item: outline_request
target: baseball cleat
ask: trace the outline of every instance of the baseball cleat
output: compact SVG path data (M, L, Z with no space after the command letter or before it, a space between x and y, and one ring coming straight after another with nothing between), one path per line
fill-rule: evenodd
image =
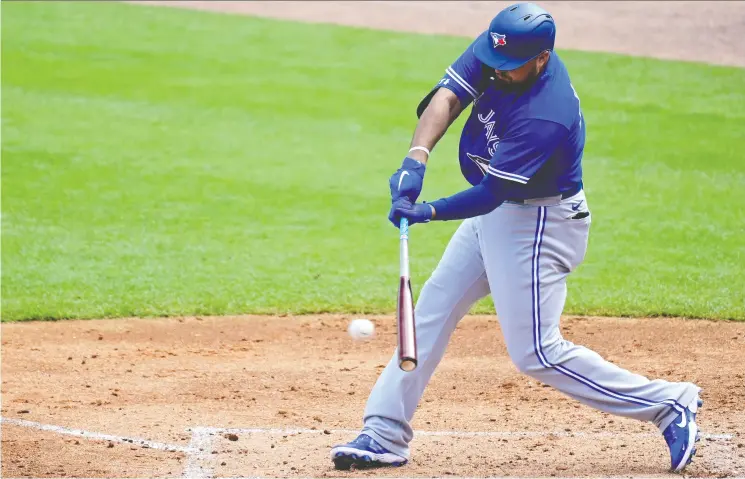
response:
M696 452L696 443L700 438L698 426L695 421L697 412L697 408L702 406L703 401L697 398L662 432L669 448L671 457L671 468L672 472L680 472L691 462Z
M392 466L402 466L407 463L406 459L388 451L369 436L361 433L356 439L346 444L333 447L331 451L331 458L334 463L336 469L343 470L383 467Z

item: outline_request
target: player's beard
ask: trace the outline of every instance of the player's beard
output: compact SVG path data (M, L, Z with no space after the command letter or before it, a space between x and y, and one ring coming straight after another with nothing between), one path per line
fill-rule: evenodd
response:
M495 74L494 81L495 86L500 90L511 93L521 93L527 91L537 80L541 74L541 70L537 66L530 72L526 79L520 82L515 82L506 77L501 77Z
M494 83L498 90L511 93L516 93L521 91L525 88L522 83L515 83L507 79L499 78L500 77L495 77Z

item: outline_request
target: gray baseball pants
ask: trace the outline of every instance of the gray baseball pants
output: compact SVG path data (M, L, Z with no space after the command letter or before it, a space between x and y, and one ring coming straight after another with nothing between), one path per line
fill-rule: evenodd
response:
M423 287L415 309L419 364L415 371L407 373L398 369L396 352L378 379L369 397L364 414L363 433L370 435L391 452L407 458L413 433L410 423L427 383L443 356L452 333L460 320L478 300L491 293L510 358L520 371L591 407L616 415L652 422L662 430L687 406L698 397L699 388L692 383L651 380L613 365L591 350L564 340L558 326L567 294L567 277L585 258L591 218L583 191L570 198L533 200L528 204L505 203L490 213L463 221L449 243L439 264ZM583 211L589 213L583 219L571 219Z

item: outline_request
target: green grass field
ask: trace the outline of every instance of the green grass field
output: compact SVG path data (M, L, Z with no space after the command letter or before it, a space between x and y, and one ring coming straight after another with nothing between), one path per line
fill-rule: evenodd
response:
M398 235L386 218L389 206L388 177L401 163L416 123L415 106L470 41L466 38L415 35L112 3L2 3L2 320L195 314L341 312L392 312L398 278ZM745 319L745 70L611 55L561 51L582 102L588 128L584 181L594 219L586 263L571 277L567 313L611 315L660 315ZM461 118L434 152L421 198L436 199L467 187L458 170L456 154ZM416 293L436 264L457 223L436 223L411 228L412 273ZM487 299L476 309L493 311Z

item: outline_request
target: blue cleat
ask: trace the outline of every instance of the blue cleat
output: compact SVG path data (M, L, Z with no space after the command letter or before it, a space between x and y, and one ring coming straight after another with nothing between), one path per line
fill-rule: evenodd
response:
M334 446L331 451L331 458L334 463L336 469L343 470L383 467L392 466L402 466L407 463L406 459L388 451L369 436L361 433L355 440L343 445Z
M703 401L697 398L662 432L669 448L671 457L671 468L672 472L680 472L691 462L696 452L696 443L700 438L698 426L695 421L698 407L702 407Z

